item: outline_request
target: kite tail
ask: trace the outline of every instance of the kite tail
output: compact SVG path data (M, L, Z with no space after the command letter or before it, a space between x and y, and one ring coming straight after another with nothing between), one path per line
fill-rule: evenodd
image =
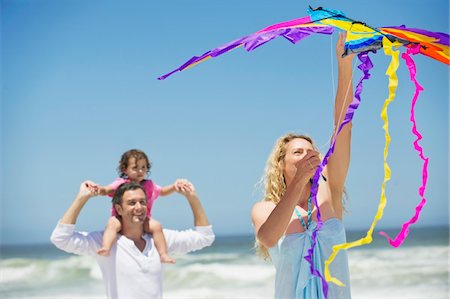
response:
M402 57L405 61L409 71L411 80L415 85L416 89L412 100L411 109L411 114L410 119L413 125L412 128L412 132L417 138L413 144L415 149L419 154L420 158L423 160L422 177L422 185L419 187L418 192L421 200L415 209L416 211L413 217L402 225L402 229L394 239L391 239L387 233L381 231L379 234L387 238L391 246L398 247L402 244L408 235L409 231L409 226L417 221L419 217L423 207L426 203L426 199L423 197L426 189L428 174L428 161L429 159L424 156L423 149L418 143L422 138L422 135L417 131L415 116L415 106L420 92L423 91L423 87L418 82L416 78L416 67L414 62L410 55L411 54L416 55L420 50L420 44L415 47L413 48L408 48L407 52L402 54Z
M363 75L359 81L356 87L354 96L353 100L348 109L344 120L340 127L338 132L341 130L344 124L345 120L350 119L345 123L348 123L353 117L354 112L358 107L361 101L361 95L363 88L363 81L369 79L370 75L369 71L374 67L368 55L368 52L363 52L358 54L358 57L361 63L358 67L363 73ZM336 256L339 250L344 248L341 244L333 247L333 251L329 258L325 263L324 275L326 280L336 284L340 286L345 286L342 282L335 278L330 276L329 270L329 266ZM333 151L334 149L334 145L337 134L333 140ZM340 249L337 247L341 247Z
M312 255L317 242L317 235L318 231L322 228L323 222L321 219L321 214L318 203L317 199L318 185L319 179L324 167L326 164L327 156L328 158L331 147L324 158L322 162L319 166L313 178L313 182L311 188L311 194L312 200L314 204L317 209L317 225L316 229L312 232L312 243L307 255L303 258L310 264L310 270L313 275L321 278L323 291L325 298L328 298L328 285L326 281L320 272L315 268Z
M387 161L388 149L390 141L390 137L388 127L387 107L393 100L395 96L395 92L398 82L396 71L399 65L399 61L398 57L399 51L393 51L394 44L386 38L383 41L383 46L385 54L391 56L391 61L386 72L389 77L389 95L383 106L381 117L383 119L384 123L383 127L385 131L385 135L384 164L384 169L385 173L384 180L382 184L382 191L376 214L370 228L367 232L365 237L355 241L333 246L333 251L329 258L325 263L325 276L327 280L341 286L344 284L338 280L329 274L329 267L339 251L343 249L347 249L371 243L374 229L378 221L382 218L384 209L386 205L385 186L386 182L390 179L390 169L386 161Z
M319 271L314 266L312 257L314 249L317 243L317 234L323 226L323 222L321 219L319 206L317 201L318 183L320 176L334 150L338 134L341 132L342 128L352 120L353 116L361 101L360 95L362 91L362 81L370 78L369 70L374 67L368 55L368 51L357 54L361 64L357 67L363 71L363 75L356 88L354 97L347 110L344 118L332 140L331 145L318 168L314 176L311 191L311 197L317 209L317 228L313 231L311 248L308 251L308 255L304 257L310 264L311 273L321 279L323 291L326 299L328 295L328 283Z

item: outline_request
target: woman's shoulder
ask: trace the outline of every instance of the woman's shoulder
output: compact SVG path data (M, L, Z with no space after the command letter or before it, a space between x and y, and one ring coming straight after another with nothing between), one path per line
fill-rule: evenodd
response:
M252 214L254 215L270 213L275 207L277 205L271 201L261 201L254 204L252 210Z
M255 209L255 207L259 208L272 207L272 208L276 206L274 202L267 200L263 200L265 201L260 201L255 203L253 206Z

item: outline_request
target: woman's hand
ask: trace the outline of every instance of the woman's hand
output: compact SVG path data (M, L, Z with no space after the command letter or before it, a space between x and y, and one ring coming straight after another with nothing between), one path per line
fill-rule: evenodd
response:
M321 161L319 153L318 151L308 149L306 155L297 162L296 165L297 170L293 181L301 184L302 185L306 185L309 181L314 175Z
M344 57L341 56L344 54L345 50L344 46L346 37L346 32L339 32L337 44L336 42L336 54L338 62L339 63L348 63L351 67L351 62L354 56L354 54L353 53L349 54Z

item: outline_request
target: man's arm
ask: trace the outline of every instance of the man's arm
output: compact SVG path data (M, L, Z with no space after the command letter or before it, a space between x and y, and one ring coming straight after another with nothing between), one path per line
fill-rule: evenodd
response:
M197 227L204 226L208 226L210 225L205 212L203 208L199 198L194 189L192 192L187 191L185 195L188 201L192 211L194 218L194 225Z
M71 205L65 213L55 228L51 236L51 242L58 248L66 252L84 255L96 255L96 250L100 247L102 235L99 232L95 233L83 233L75 231L75 224L81 210L88 200L92 197L96 195L96 190L93 183L89 181L86 181L81 184L79 192Z
M190 187L177 190L180 194L184 195L188 201L194 217L194 224L197 229L193 230L176 231L172 230L164 230L164 232L168 247L168 252L175 254L184 254L188 252L198 250L209 246L213 243L215 236L212 227L209 223L208 219L193 185L190 183Z
M84 181L80 186L79 192L74 200L72 204L62 217L59 223L66 224L75 224L81 210L89 199L94 196L96 192L94 188L95 184L89 181Z

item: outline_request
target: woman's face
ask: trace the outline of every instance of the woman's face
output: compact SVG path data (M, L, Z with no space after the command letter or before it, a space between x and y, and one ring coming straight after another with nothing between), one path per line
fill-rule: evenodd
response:
M305 156L308 150L313 150L314 148L310 142L302 138L295 138L286 144L286 152L284 160L284 167L283 172L287 186L289 184L295 175L297 170L296 163Z

